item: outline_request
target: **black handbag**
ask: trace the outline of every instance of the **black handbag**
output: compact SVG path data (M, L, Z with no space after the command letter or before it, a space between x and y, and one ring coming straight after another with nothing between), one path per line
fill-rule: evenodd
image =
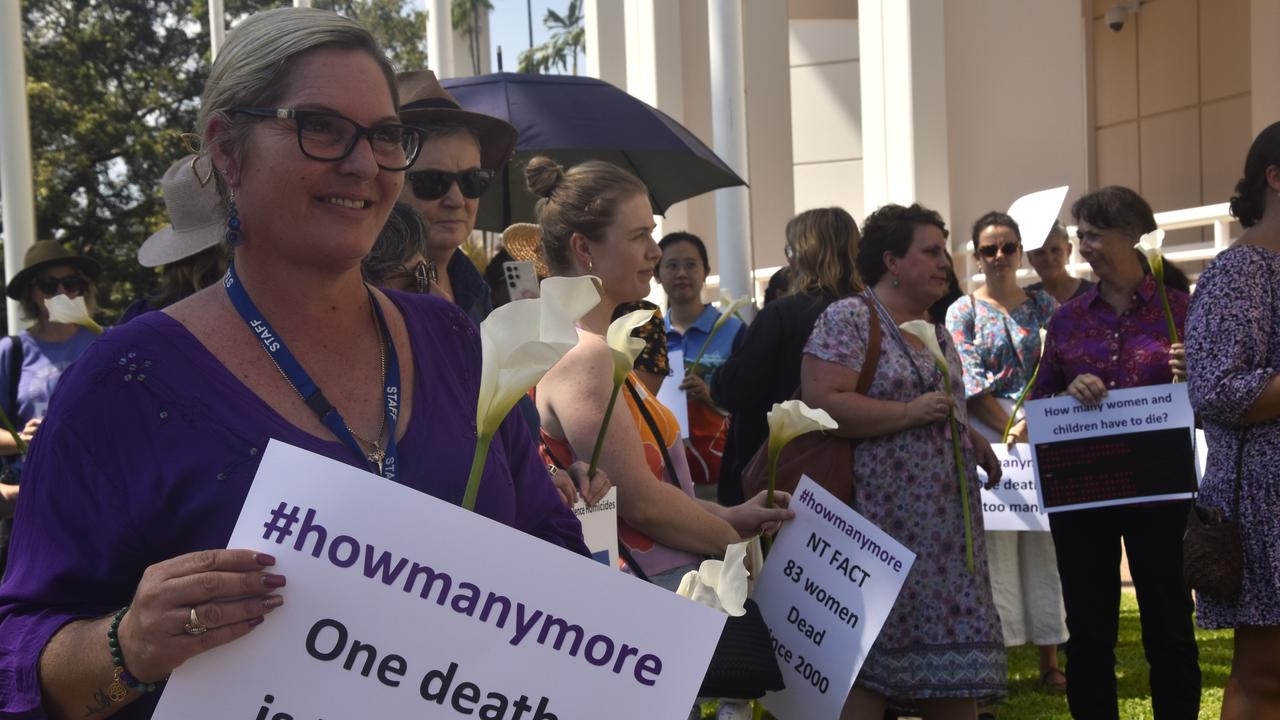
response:
M1243 552L1238 519L1240 487L1247 433L1239 445L1230 519L1225 517L1220 510L1195 502L1188 515L1183 541L1183 565L1184 579L1189 589L1219 601L1232 602L1240 595L1243 577Z
M699 697L737 699L758 699L767 693L782 690L785 686L772 645L771 634L756 603L748 598L744 604L746 612L741 616L728 616L699 691ZM656 422L644 405L639 393L628 378L626 385L650 431L657 440L667 471L668 479L678 487L680 486ZM626 549L623 543L619 541L619 555L638 579L650 580Z

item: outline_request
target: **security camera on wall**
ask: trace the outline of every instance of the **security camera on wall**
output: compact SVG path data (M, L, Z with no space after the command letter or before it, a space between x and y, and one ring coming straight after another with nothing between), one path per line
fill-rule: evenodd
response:
M1109 29L1113 32L1118 33L1122 31L1130 14L1137 14L1140 8L1140 0L1123 0L1114 5L1105 12L1105 21Z

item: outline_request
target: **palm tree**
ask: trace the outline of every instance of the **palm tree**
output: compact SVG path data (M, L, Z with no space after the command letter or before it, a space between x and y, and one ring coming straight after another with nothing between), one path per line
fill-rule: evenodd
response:
M464 33L468 36L469 44L469 55L472 66L472 75L479 75L481 71L481 34L483 27L483 14L493 10L493 6L490 0L453 0L451 5L453 26L455 31Z
M529 73L543 73L557 66L562 72L572 68L572 74L577 76L579 52L585 52L585 32L582 0L570 0L568 8L563 15L549 8L544 18L544 25L552 34L546 42L520 53L518 71Z

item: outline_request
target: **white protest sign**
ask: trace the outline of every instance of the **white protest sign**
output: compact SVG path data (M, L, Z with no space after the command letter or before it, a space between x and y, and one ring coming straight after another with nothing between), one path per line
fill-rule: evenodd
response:
M660 387L657 397L660 403L669 409L675 416L679 425L682 438L688 438L690 433L687 398L686 394L679 386L684 382L685 372L683 352L679 350L669 350L668 357L671 371Z
M1196 488L1196 462L1193 446L1194 418L1184 383L1111 390L1097 409L1087 408L1068 396L1031 401L1025 404L1041 508L1050 513L1063 511L1191 497Z
M1007 214L1013 218L1018 225L1024 251L1036 250L1042 247L1060 212L1064 201L1069 190L1069 186L1062 186L1028 194L1019 198L1011 205Z
M983 487L981 497L985 531L1026 531L1049 532L1048 517L1041 509L1039 495L1036 486L1033 458L1030 444L1015 444L1011 448L1002 443L993 443L992 448L1002 466L1002 478L996 487L989 490ZM981 483L985 486L987 479L986 472L979 468L978 473Z
M787 688L767 695L762 702L780 720L838 717L847 695L871 647L888 617L916 555L806 476L801 478L790 506L797 514L778 533L753 595L771 631L775 653Z
M269 444L228 545L275 554L277 571L288 577L284 604L247 636L192 658L174 672L154 716L159 720L360 720L366 718L473 717L508 720L685 717L693 703L726 616L486 518L350 466L274 441Z
M611 489L595 506L588 506L581 496L572 509L582 525L584 540L594 559L613 568L618 568L617 501L617 487Z

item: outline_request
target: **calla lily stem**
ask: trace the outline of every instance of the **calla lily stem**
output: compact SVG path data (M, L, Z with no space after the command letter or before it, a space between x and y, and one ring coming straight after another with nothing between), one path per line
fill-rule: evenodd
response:
M1036 381L1040 367L1038 362L1030 379L1019 394L1012 410L1001 437L1006 442L1008 442L1011 430L1019 410L1023 405L1026 398Z
M953 409L948 414L953 449L956 465L959 475L960 495L962 507L962 517L964 526L965 558L967 570L972 574L975 568L974 559L972 524L969 500L968 475L961 446L960 425ZM943 375L945 391L948 397L952 397L949 369L940 363L939 368Z
M3 409L0 409L0 423L4 428L13 438L20 454L25 454L28 448L27 444L23 441L18 432L9 419Z
M488 452L492 437L482 435L477 438L476 450L474 455L462 504L463 508L469 511L474 511L477 499L480 482L487 458Z
M590 461L588 473L588 477L594 477L602 450L604 440L620 390L622 383L615 383L610 398L592 454Z

